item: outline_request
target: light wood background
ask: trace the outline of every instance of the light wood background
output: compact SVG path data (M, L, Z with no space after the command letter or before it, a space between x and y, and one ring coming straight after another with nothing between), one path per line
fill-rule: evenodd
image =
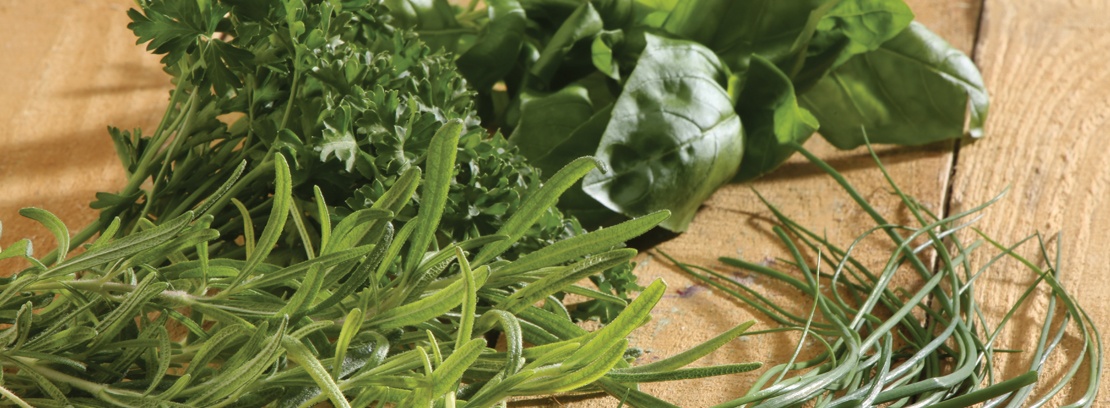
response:
M1062 236L1064 285L1090 313L1103 333L1110 333L1110 209L1110 138L1105 137L1110 116L1110 1L1096 0L908 0L920 20L973 57L981 67L993 99L986 138L960 147L950 143L919 149L881 148L881 157L901 186L935 211L967 209L1009 188L1007 197L988 211L978 227L1003 242L1013 242L1037 231ZM124 181L105 127L154 128L168 98L169 84L155 57L147 54L126 28L128 0L47 1L0 2L0 179L0 247L30 236L41 253L55 245L47 232L18 217L18 208L33 206L49 209L73 227L86 225L96 215L87 206L96 191L116 191ZM783 256L783 250L770 235L769 215L750 190L754 188L802 224L827 233L833 242L846 244L872 223L830 179L799 157L756 183L726 186L705 205L688 232L659 247L687 262L716 267L718 255L757 261ZM711 290L678 297L692 282L650 254L641 254L639 273L644 282L662 276L670 285L669 294L655 310L655 319L632 336L633 345L646 349L648 359L666 357L754 317L746 310ZM817 139L806 146L841 170L878 209L893 218L908 221L865 151L838 152ZM683 406L705 406L731 399L747 389L755 374L646 386L650 392ZM992 317L1002 316L1032 278L1019 268L1002 266L979 281L979 299ZM746 361L782 361L792 350L795 338L783 334L734 342L698 364ZM1029 302L997 347L1021 349L1032 343L1044 303ZM1007 376L1022 372L1025 361L1020 354L1000 360L1000 372ZM774 298L808 309L807 301L784 291L770 291ZM616 406L615 400L569 401L574 406ZM862 256L880 263L887 249L878 245ZM1103 384L1097 406L1110 405L1110 389ZM565 400L536 402L540 405L568 404ZM1065 351L1074 355L1078 350L1073 340ZM772 322L760 320L759 327L773 327Z

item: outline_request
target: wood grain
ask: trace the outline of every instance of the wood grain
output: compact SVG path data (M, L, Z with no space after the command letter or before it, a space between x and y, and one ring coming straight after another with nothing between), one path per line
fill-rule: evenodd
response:
M153 128L161 118L170 82L161 70L157 59L135 44L134 37L126 27L129 20L124 12L134 3L126 0L0 2L0 52L5 61L0 67L0 219L5 227L0 246L6 246L17 239L31 238L40 255L54 247L54 240L46 230L18 215L19 208L35 206L54 212L74 229L88 224L96 215L88 206L97 191L116 191L125 179L106 129L110 125L126 129L138 127ZM10 260L0 263L0 272L22 266L22 261Z
M961 149L954 182L953 209L975 205L1008 186L1008 197L993 208L979 226L987 234L1003 242L1014 242L1037 231L1050 237L1059 233L1063 249L1061 270L1063 284L1086 309L1104 334L1110 329L1110 275L1105 271L1110 262L1110 210L1110 142L1105 132L1110 122L1110 61L1110 25L1103 16L1110 15L1110 3L1100 0L1048 1L987 0L983 31L978 43L978 60L994 100L987 130L989 137ZM988 316L1000 316L1005 305L1012 304L1032 279L1022 268L1003 264L979 284ZM1018 312L1014 327L998 346L1029 350L1035 342L1041 314L1045 312L1046 302L1031 302ZM1002 359L999 371L1011 375L1026 370L1029 352ZM1110 406L1110 390L1104 380L1096 406ZM1035 246L1026 246L1021 253L1040 263L1041 259ZM1079 344L1072 337L1065 345L1068 355L1077 355ZM1057 399L1047 406L1060 406L1065 400ZM1067 394L1069 401L1077 396L1074 391Z

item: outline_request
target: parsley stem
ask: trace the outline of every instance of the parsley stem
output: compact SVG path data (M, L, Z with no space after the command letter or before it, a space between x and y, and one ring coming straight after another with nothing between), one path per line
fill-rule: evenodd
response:
M287 128L292 109L295 104L296 97L301 80L301 71L297 69L295 70L290 90L290 96L284 111L281 123L278 129L283 129Z

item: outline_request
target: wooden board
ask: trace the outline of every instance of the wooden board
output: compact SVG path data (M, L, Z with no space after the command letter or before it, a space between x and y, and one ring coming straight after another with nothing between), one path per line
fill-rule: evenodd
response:
M74 228L86 225L96 217L88 206L97 191L117 191L126 180L106 130L109 125L127 129L139 127L153 129L162 116L171 86L157 59L135 44L134 35L125 27L129 21L125 11L134 3L125 0L103 1L82 1L0 2L0 54L5 62L0 65L0 217L4 227L0 247L25 237L32 239L40 254L55 246L52 236L44 229L18 215L19 208L35 206L54 212L68 225ZM14 267L10 263L0 263L0 271Z
M1110 114L1110 51L1110 27L1102 16L1110 15L1110 3L1100 0L1053 1L1013 0L911 0L918 19L979 61L994 99L987 138L954 151L951 144L918 149L880 148L880 155L896 180L932 210L941 211L950 203L954 211L983 202L1009 185L1010 193L980 224L982 229L1007 243L1034 232L1063 234L1064 285L1076 295L1104 331L1110 327L1110 303L1105 286L1110 277L1101 270L1110 263L1110 252L1102 248L1110 239L1110 180L1110 141L1101 134ZM86 225L96 214L86 206L96 192L117 190L123 181L105 126L153 128L162 115L169 85L155 57L146 53L126 28L129 0L45 1L0 3L0 53L8 63L0 65L0 218L4 225L0 246L31 236L41 253L55 244L46 231L18 217L18 208L35 205L56 212L70 226ZM685 261L714 267L722 255L767 262L785 254L770 233L769 215L752 189L807 226L826 232L832 241L846 244L872 223L828 177L797 156L771 176L754 183L727 186L706 203L689 232L658 247ZM694 283L652 254L642 254L639 271L644 283L660 276L671 286L653 321L632 336L632 344L648 351L644 361L670 356L754 316L725 297L710 291L689 290ZM899 221L908 221L865 151L838 152L816 139L806 146L838 168L879 210ZM645 386L652 393L685 406L708 406L745 392L755 375L739 375L726 378ZM796 336L776 335L735 342L697 364L781 360L792 352ZM984 305L999 305L988 311L996 320L1020 294L1028 277L994 274L981 283ZM805 311L808 304L786 289L767 287L768 295ZM1018 328L1034 328L1039 304L1033 304L1012 323ZM1019 357L1004 360L1000 372L1007 376L1019 373L1026 362ZM1028 336L1009 336L1001 347L1020 348L1030 343ZM616 406L613 400L574 401L574 406ZM881 245L861 255L877 262L886 260ZM907 277L899 283L912 286L916 280ZM774 327L772 322L759 320L760 327ZM1110 399L1103 385L1101 401Z
M988 125L989 138L960 149L954 180L952 205L955 212L984 201L1008 187L1008 195L991 210L979 226L987 234L1004 242L1014 242L1036 232L1048 235L1050 247L1062 243L1061 265L1062 283L1095 320L1104 335L1110 331L1110 275L1105 271L1110 262L1110 209L1110 141L1104 133L1110 123L1110 61L1110 25L1104 17L1110 14L1110 3L1102 0L1055 1L1025 1L986 0L986 14L977 47L977 58L994 100ZM1014 303L1033 279L1029 274L994 273L979 284L987 314L996 318L1006 312L1003 307ZM1014 327L998 346L1004 348L1028 349L1035 343L1041 314L1046 310L1046 302L1030 302L1018 312ZM1002 359L1000 371L1012 375L1027 370L1029 360L1023 355ZM1110 387L1104 379L1095 406L1110 406ZM1027 245L1019 252L1034 261L1043 262L1036 247ZM1079 352L1079 343L1072 337L1064 345L1072 357ZM1058 406L1079 396L1074 391L1046 406ZM1026 271L1015 265L1003 265L1001 270ZM1054 369L1047 373L1060 373L1059 359Z

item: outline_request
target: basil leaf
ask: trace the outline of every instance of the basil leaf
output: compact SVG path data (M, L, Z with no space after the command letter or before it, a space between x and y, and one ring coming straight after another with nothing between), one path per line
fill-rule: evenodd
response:
M509 139L532 164L541 170L541 176L546 179L578 157L591 155L596 151L612 115L613 101L617 98L609 89L609 80L599 74L594 74L552 93L544 94L525 93L521 95L521 120ZM580 183L565 192L559 199L559 208L568 214L573 215L587 228L610 224L623 218L611 211L583 192Z
M771 171L781 164L795 152L794 144L803 144L818 128L817 119L807 110L799 106L790 79L770 61L757 55L752 57L752 63L747 75L746 86L740 94L737 109L745 129L744 152L739 171L734 180L741 181L753 179Z
M819 22L817 37L832 35L843 36L848 42L834 66L839 66L853 56L876 50L884 43L903 31L914 20L914 14L902 0L853 0L849 1L841 1Z
M509 139L529 161L533 165L541 169L544 178L553 174L576 158L594 153L609 119L611 103L616 98L606 87L605 78L594 75L583 80L573 83L555 92L546 94L524 93L521 97L521 120Z
M620 30L603 31L594 37L591 47L591 58L594 65L598 70L613 79L618 81L621 79L620 70L621 65L618 59L614 58L614 51L615 45L623 41L624 32Z
M518 0L488 0L491 17L489 24L470 49L458 57L456 64L458 71L480 91L486 91L513 69L514 65L506 62L516 60L522 49L527 21L524 10Z
M458 26L454 16L454 11L450 3L446 0L384 0L384 4L389 10L394 19L393 22L399 27L417 27L424 30L436 30ZM422 36L426 34L421 32Z
M718 187L732 178L739 166L743 148L743 136L739 118L726 91L728 72L714 54L702 45L689 41L670 39L646 33L646 45L617 102L596 154L598 160L608 165L610 172L591 171L582 182L584 191L607 207L629 216L638 216L665 209L672 212L673 216L660 225L674 231L684 231L700 205Z
M810 109L821 122L821 135L838 148L848 149L863 145L865 141L861 126L871 143L893 143L912 146L961 137L966 129L972 138L981 137L989 106L988 97L980 74L971 59L919 24L915 23L875 51L854 57L800 97L803 106Z
M690 0L679 3L667 18L663 28L670 33L699 42L717 53L730 68L740 72L747 66L749 57L753 54L759 54L779 64L791 60L791 57L805 50L795 47L798 38L806 31L812 13L830 0L796 0L792 1L770 0Z
M384 5L388 8L396 26L406 28L414 28L420 34L421 38L433 50L440 48L445 48L449 51L454 51L460 36L457 29L460 25L455 16L455 10L448 0L384 0Z
M530 68L529 73L542 84L547 84L570 52L573 46L580 41L593 37L602 31L603 25L601 18L589 2L585 2L574 11L563 23L555 33L550 42L547 43L534 65Z

